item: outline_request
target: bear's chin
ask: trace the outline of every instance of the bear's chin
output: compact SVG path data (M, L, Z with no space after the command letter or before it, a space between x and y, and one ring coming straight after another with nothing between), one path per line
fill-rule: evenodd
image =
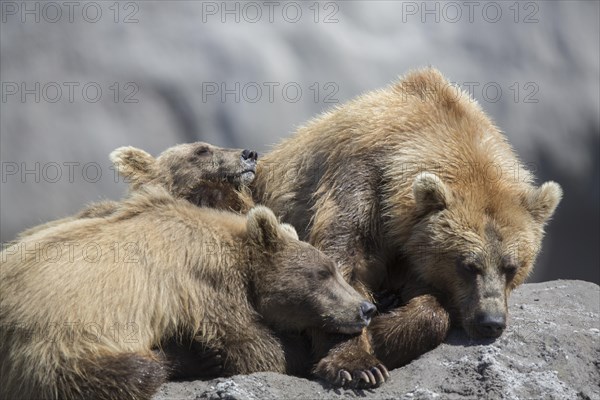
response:
M242 185L247 185L251 183L254 180L255 176L255 171L251 170L246 170L241 173L240 178Z
M336 325L329 327L324 328L331 333L352 334L356 334L361 332L368 324L362 322L353 323L340 325Z

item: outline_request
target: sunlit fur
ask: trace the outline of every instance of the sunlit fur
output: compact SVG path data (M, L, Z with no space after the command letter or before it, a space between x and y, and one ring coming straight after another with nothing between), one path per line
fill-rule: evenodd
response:
M176 197L185 199L199 206L232 211L246 214L254 204L247 186L254 179L256 165L255 161L242 159L242 149L221 148L202 142L174 145L155 158L143 150L130 146L117 148L109 156L119 176L128 183L132 191L148 185L159 185L165 188ZM73 216L49 222L30 228L19 234L18 240L41 230L80 218L104 217L114 212L119 207L119 202L107 200L90 204Z
M338 261L346 277L359 290L401 289L408 281L438 290L450 299L448 308L457 310L456 323L464 325L470 335L473 314L487 306L482 296L492 292L505 310L507 294L524 280L531 270L542 240L544 227L560 200L562 192L558 184L549 182L539 187L534 186L532 175L518 159L505 137L470 96L449 82L435 69L429 68L410 73L387 88L367 93L316 118L278 145L259 161L257 179L252 185L255 200L272 208L277 215L297 228L299 235ZM471 280L461 277L456 264L467 257L475 257L482 272ZM390 330L397 325L410 324L410 319L399 315L411 315L409 303L397 309L399 317L388 321ZM404 351L404 347L418 346L419 338L408 335L402 340L389 340L398 347L388 351ZM508 262L518 266L514 278L508 280L502 269ZM437 343L446 335L433 325L431 329ZM428 330L407 330L417 335L428 335ZM430 302L415 302L421 308ZM433 315L449 311L439 308ZM339 366L337 359L331 358L330 362ZM371 326L379 324L376 317Z
M264 207L255 207L245 216L229 212L197 207L188 201L175 198L162 187L148 186L138 190L113 213L103 218L87 218L64 223L33 234L3 250L0 280L0 394L3 399L149 399L166 378L168 370L161 357L152 351L166 338L195 339L224 354L225 374L265 371L285 372L286 362L281 343L274 337L271 329L345 329L362 320L359 310L362 299L337 273L332 261L313 247L298 240L292 227L279 224L272 212Z

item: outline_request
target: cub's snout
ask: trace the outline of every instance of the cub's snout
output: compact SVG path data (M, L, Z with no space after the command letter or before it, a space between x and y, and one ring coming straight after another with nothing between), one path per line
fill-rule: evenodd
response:
M241 151L240 160L242 169L241 176L244 184L248 184L254 179L256 172L256 168L258 156L258 152L251 150L245 149Z
M244 149L241 154L242 160L245 161L251 161L256 162L258 158L258 154L257 152L252 150Z

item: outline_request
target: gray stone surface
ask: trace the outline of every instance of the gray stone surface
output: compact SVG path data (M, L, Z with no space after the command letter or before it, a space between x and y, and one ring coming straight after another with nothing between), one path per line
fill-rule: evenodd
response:
M189 399L271 400L292 399L437 399L600 399L600 286L588 282L559 280L522 286L511 296L509 327L501 338L491 343L473 342L460 331L453 331L445 343L406 366L391 371L391 380L379 388L371 390L354 390L332 389L319 382L272 373L263 373L204 381L168 383L162 387L154 400Z

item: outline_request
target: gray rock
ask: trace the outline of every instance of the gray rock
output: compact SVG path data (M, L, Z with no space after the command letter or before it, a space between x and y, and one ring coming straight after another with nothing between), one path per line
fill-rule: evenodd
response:
M590 282L557 280L548 282L524 285L515 291L510 300L510 320L508 329L499 340L486 343L469 339L462 331L453 331L444 344L404 367L391 371L391 380L379 388L371 390L348 390L331 388L319 382L273 373L263 373L204 381L168 383L161 388L154 400L181 399L244 399L253 400L362 398L367 399L520 399L600 399L600 287Z

